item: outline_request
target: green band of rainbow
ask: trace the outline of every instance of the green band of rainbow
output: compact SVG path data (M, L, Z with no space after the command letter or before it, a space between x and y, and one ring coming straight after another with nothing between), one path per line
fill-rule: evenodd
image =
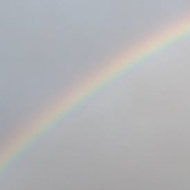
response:
M114 60L112 60L107 68L102 69L89 77L81 86L76 88L67 96L65 96L55 102L50 108L44 110L48 110L48 111L37 116L27 127L18 133L9 145L4 148L0 153L0 172L6 171L4 170L8 168L8 166L21 156L23 152L33 145L33 143L50 129L56 126L56 122L62 119L74 110L90 96L101 89L106 85L110 83L117 78L122 75L127 73L133 68L138 65L143 63L144 61L163 50L190 36L190 18L186 17L184 19L180 20L173 25L169 27L163 31L155 35L144 42L139 44L126 53L126 52L118 58Z

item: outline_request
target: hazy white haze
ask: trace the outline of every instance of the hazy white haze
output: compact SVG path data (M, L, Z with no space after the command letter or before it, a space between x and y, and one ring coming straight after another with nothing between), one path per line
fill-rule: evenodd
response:
M185 39L174 45L165 51L141 64L123 77L112 83L90 98L80 107L39 140L17 161L10 166L0 176L0 190L7 190L190 190L190 55L190 39ZM35 115L69 92L72 86L80 85L84 78L94 71L98 71L109 64L109 60L128 50L143 39L148 39L150 34L158 32L181 18L190 11L190 0L184 0L60 0L0 0L0 144L0 152L4 151L11 140L22 130L30 126L23 124L32 122Z

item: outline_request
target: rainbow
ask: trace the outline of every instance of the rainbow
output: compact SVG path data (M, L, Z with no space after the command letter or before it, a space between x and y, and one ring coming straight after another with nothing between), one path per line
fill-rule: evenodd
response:
M107 67L106 66L88 77L87 78L86 82L81 82L81 86L73 88L70 94L62 97L58 100L53 103L53 105L43 110L48 110L48 111L38 114L37 117L30 122L30 124L26 124L23 128L14 138L10 143L1 150L0 155L0 172L2 173L6 169L19 158L20 158L22 154L32 146L36 140L40 138L48 131L56 126L56 123L64 118L83 103L93 94L112 82L113 81L137 66L143 63L148 59L175 44L180 41L189 37L190 35L190 18L186 16L184 19L181 19L176 22L172 24L164 30L154 35L153 35L143 42L139 43L132 48L127 52L125 52L117 58L110 61Z

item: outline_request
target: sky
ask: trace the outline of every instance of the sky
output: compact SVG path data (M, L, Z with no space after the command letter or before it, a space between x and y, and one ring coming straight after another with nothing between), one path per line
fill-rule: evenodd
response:
M190 108L190 63L190 39L185 39L145 62L97 93L84 102L84 104L67 117L40 139L4 172L0 176L0 189L7 190L65 190L126 190L153 190L190 190L190 162L190 122L189 118ZM1 0L0 5L0 111L0 152L6 149L11 140L24 128L31 127L25 123L32 122L36 115L64 95L69 93L73 86L81 85L84 78L94 71L100 71L122 52L127 52L142 40L147 40L152 33L157 33L188 13L190 9L190 2L186 0L135 0L131 1L125 0L66 0L61 1L53 0L36 0L22 1Z

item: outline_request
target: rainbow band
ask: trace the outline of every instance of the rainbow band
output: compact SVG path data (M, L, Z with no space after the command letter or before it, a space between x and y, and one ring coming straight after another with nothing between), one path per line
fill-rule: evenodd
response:
M67 96L62 98L54 103L46 113L43 113L34 120L28 125L27 129L23 130L14 138L10 144L3 149L0 153L0 172L5 171L8 167L12 163L19 158L24 152L24 151L29 149L29 147L33 145L35 141L45 134L45 132L55 127L57 121L61 120L69 114L88 98L92 94L93 94L101 89L106 85L110 83L117 78L126 73L136 66L143 63L144 61L170 46L175 44L179 41L185 39L190 36L190 18L186 17L184 19L180 20L172 26L160 33L151 37L146 41L135 46L129 52L124 54L117 59L113 60L109 65L109 67L105 68L98 72L88 78L87 82L81 83L82 85L79 89L78 87Z

